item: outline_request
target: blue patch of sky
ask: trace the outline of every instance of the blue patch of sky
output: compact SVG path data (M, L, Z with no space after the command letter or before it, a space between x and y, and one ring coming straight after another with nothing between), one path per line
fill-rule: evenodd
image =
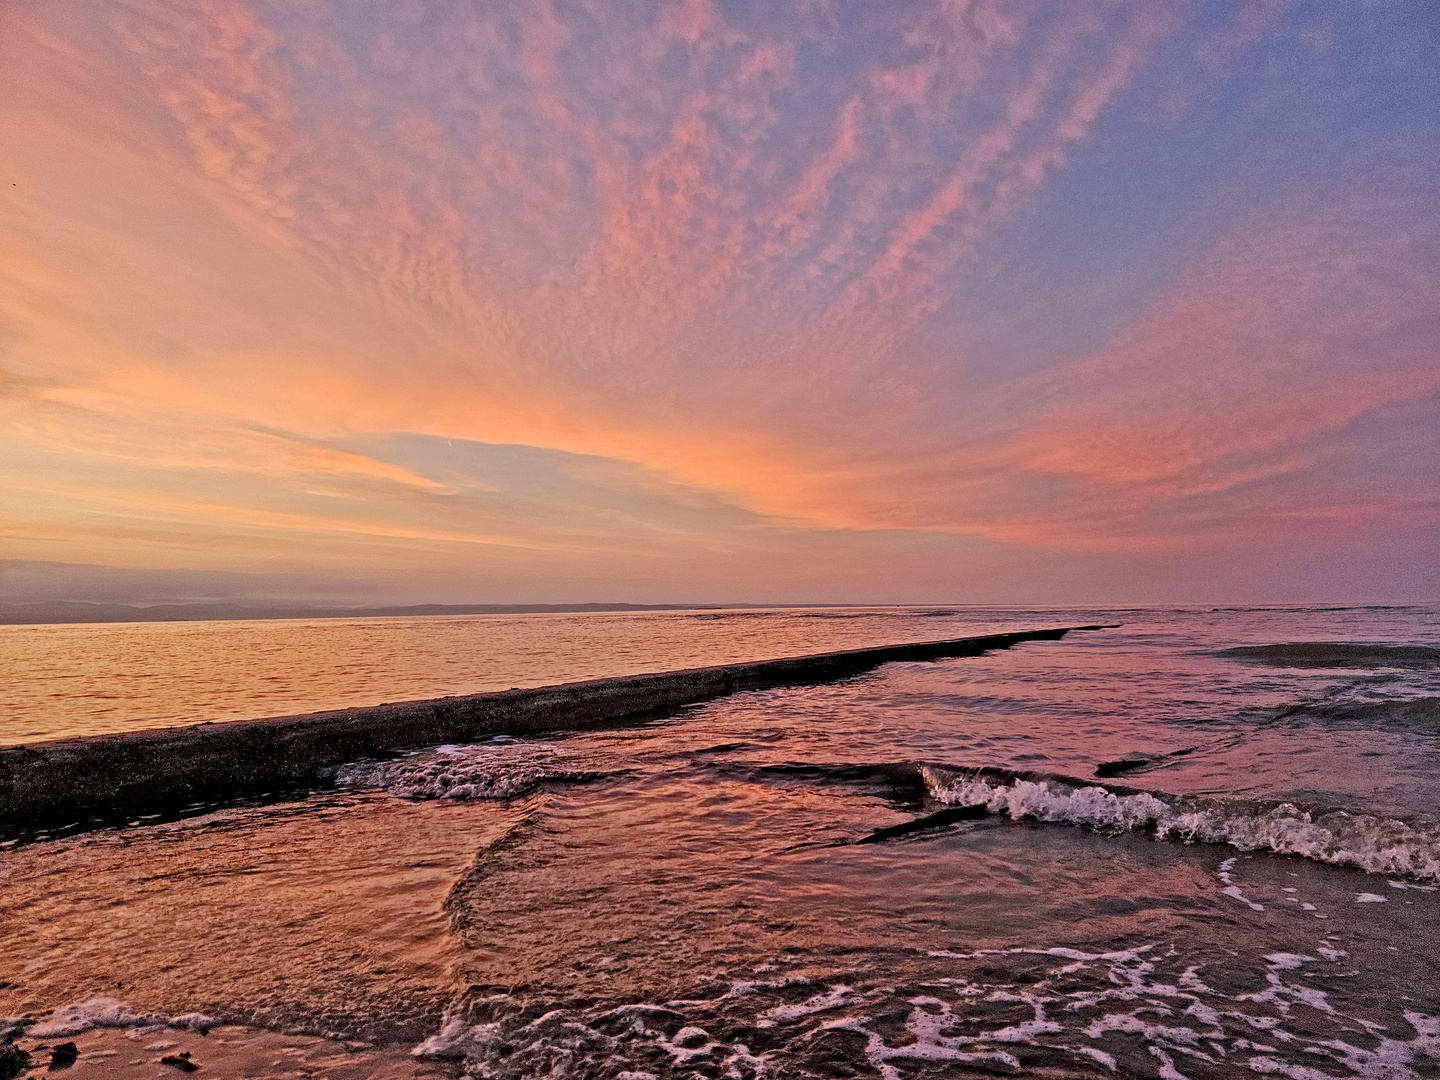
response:
M1433 150L1440 111L1440 62L1424 31L1427 20L1405 4L1373 8L1326 4L1299 7L1222 72L1196 61L1197 35L1189 32L1171 41L1046 184L1029 210L993 236L960 273L953 302L917 339L917 348L956 354L956 376L974 388L1080 358L1110 339L1193 259L1246 216L1291 197L1332 185L1359 166L1401 163Z

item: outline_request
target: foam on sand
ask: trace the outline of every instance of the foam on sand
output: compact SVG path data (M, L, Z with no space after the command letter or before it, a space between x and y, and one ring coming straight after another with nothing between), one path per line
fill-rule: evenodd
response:
M203 1013L194 1012L171 1016L138 1013L119 1000L108 997L97 997L56 1009L49 1017L25 1030L30 1037L51 1039L75 1035L98 1028L146 1028L165 1027L205 1033L219 1022Z
M28 1063L29 1075L124 1080L158 1080L163 1077L273 1077L279 1080L436 1080L447 1074L417 1062L406 1048L229 1025L215 1026L186 1022L200 1013L171 1017L143 1013L113 999L100 998L58 1009L39 1025L26 1020L0 1020L0 1039ZM74 1042L77 1056L73 1067L57 1070L45 1069L56 1043ZM92 1026L75 1031L74 1024L90 1020ZM63 1016L72 1024L54 1023ZM196 1066L193 1074L182 1063Z

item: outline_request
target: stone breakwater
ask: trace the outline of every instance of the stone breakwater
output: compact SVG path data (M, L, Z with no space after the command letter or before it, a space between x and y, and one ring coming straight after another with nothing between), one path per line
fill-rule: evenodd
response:
M216 723L46 742L0 749L0 832L24 832L93 820L98 822L318 783L320 771L343 763L422 746L473 741L484 737L582 729L707 701L737 692L840 680L891 662L915 662L976 655L1028 641L1057 640L1072 631L1110 628L1101 626L1077 626L868 648L650 674L604 678L551 686L346 709L286 717Z

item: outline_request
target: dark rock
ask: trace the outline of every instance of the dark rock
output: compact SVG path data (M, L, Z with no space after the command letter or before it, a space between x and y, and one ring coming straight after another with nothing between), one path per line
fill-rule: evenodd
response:
M1111 777L1156 766L1168 761L1193 753L1198 748L1194 746L1162 754L1152 755L1132 752L1119 759L1101 763L1095 768L1095 776L1103 778Z
M12 1044L0 1045L0 1080L13 1080L26 1072L30 1065L30 1054Z
M1103 778L1112 777L1143 768L1151 764L1153 759L1145 757L1133 757L1100 763L1095 770L1095 776Z
M75 1042L66 1042L55 1046L50 1049L51 1059L49 1066L49 1070L57 1070L66 1069L74 1065L78 1057L78 1050Z
M894 826L878 829L855 843L860 844L874 844L920 831L937 829L960 822L976 820L988 816L988 809L983 805L948 807Z
M694 1026L682 1028L673 1039L675 1045L688 1049L695 1049L705 1045L709 1042L709 1034L704 1030Z
M196 1071L201 1067L191 1060L191 1055L189 1050L178 1054L166 1055L160 1059L160 1063L180 1070L187 1073Z

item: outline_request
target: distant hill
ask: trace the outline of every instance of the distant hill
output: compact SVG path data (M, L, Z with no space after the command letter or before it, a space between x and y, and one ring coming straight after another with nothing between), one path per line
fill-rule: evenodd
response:
M437 604L359 608L271 605L255 603L206 603L135 605L62 601L24 604L0 604L0 625L273 619L467 615L480 614L567 613L682 610L714 610L741 605L711 605L598 603L580 604L493 604L455 605Z

